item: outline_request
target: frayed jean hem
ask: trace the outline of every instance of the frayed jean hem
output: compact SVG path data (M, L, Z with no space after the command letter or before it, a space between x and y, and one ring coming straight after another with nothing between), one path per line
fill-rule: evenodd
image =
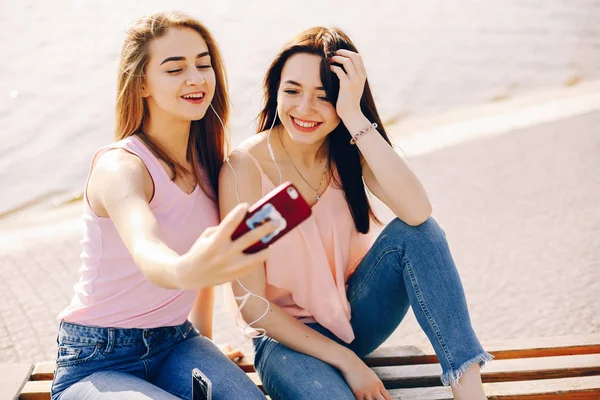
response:
M441 377L442 384L445 386L458 385L459 381L462 376L474 363L478 363L481 368L488 362L490 361L495 357L485 351L479 355L469 360L464 363L457 369L448 371L443 373Z

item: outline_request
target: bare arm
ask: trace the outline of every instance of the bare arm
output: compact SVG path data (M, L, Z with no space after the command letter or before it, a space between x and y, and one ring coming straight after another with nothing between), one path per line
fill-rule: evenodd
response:
M371 131L361 137L356 143L364 159L363 168L363 178L370 191L388 206L398 218L410 225L418 225L425 221L430 216L432 208L427 195L421 183L405 162L383 138L377 132ZM346 50L338 50L332 59L337 63L342 64L344 68L332 65L331 70L340 78L340 91L336 107L336 111L349 131L351 135L355 135L374 121L368 120L361 111L360 101L363 94L366 80L366 73L361 56L356 53Z
M167 288L179 288L179 283L176 271L181 259L180 255L171 249L165 244L159 227L149 205L153 190L152 180L143 162L136 156L123 150L111 150L100 157L91 174L87 189L88 198L91 206L98 215L105 214L111 219L125 245L135 261L146 277L159 286Z
M209 228L204 231L186 254L178 254L166 245L155 217L149 205L153 190L152 180L143 162L136 156L123 150L111 150L101 156L94 168L89 181L87 191L90 206L99 215L105 215L110 218L135 262L146 277L159 286L172 289L201 289L229 281L245 274L268 257L268 250L250 255L242 254L243 250L259 240L274 229L273 224L266 224L234 241L231 240L231 235L246 213L248 205L241 205L227 215L219 226Z
M269 336L288 347L296 351L313 356L341 370L353 363L360 362L357 356L351 351L312 329L288 314L275 304L269 303L269 313L252 327L264 329ZM257 269L240 280L249 291L264 298L266 281L264 272ZM245 321L254 321L264 313L266 304L261 300L251 296L242 310L242 315ZM243 296L247 292L235 282L233 288L235 296Z
M389 207L396 216L410 225L418 225L424 222L431 214L432 208L425 190L420 181L407 164L391 146L376 132L369 132L358 140L357 145L364 159L362 170L364 180L370 191ZM361 114L356 120L348 121L347 127L352 134L358 132L371 123Z
M189 319L202 336L212 339L213 331L214 300L214 295L215 291L214 286L200 290L199 292L194 305L189 315Z
M215 287L211 287L200 290L188 318L201 335L211 340L213 339L213 327ZM230 345L226 344L218 345L217 346L232 362L245 356L241 350L232 348Z

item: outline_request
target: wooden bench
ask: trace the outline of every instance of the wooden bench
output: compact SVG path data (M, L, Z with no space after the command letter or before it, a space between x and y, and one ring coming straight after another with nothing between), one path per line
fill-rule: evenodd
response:
M580 337L546 338L531 340L508 341L485 344L485 348L495 356L495 360L483 369L482 374L486 393L489 399L600 399L600 335ZM414 400L436 400L453 399L450 388L442 386L439 378L441 370L433 351L405 345L405 347L380 348L367 358L367 362L384 382L393 399ZM20 393L17 398L21 400L48 400L54 367L54 362L43 362L35 366L19 364L0 365L0 373L21 374L21 381L13 385L13 395ZM240 366L258 386L262 386L251 363L240 362ZM0 398L12 398L8 396Z

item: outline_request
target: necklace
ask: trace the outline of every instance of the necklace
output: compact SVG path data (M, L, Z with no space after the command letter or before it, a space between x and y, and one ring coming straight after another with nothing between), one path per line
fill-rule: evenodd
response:
M282 141L280 131L278 137L283 149L290 161L295 170L298 174L303 180L315 193L315 202L319 201L321 196L319 192L326 175L328 168L326 163L317 188L315 189L302 174L296 166L293 160L287 151Z

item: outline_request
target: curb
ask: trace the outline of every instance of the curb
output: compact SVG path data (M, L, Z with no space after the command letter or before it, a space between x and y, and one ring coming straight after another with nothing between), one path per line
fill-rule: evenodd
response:
M517 130L565 119L600 110L600 81L592 81L573 87L534 93L527 96L479 106L452 111L434 116L424 116L408 119L392 126L390 130L390 135L406 154L413 157L431 153L452 146L472 141L496 136Z

